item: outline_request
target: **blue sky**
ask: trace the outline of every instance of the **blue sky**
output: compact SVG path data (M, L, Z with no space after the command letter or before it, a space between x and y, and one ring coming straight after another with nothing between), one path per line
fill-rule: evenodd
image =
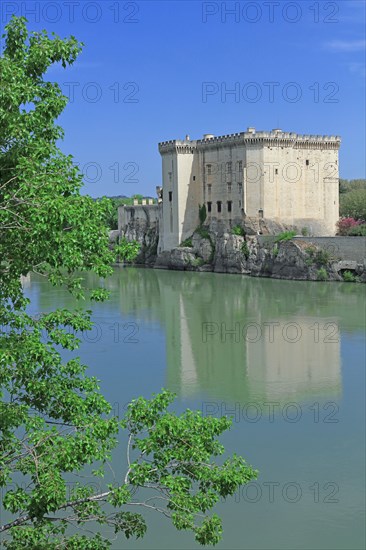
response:
M161 161L157 145L159 141L184 138L187 133L193 140L207 133L218 135L243 131L250 125L259 130L281 129L301 133L338 135L342 137L340 156L340 176L347 179L365 177L365 4L362 0L330 1L244 1L240 2L162 1L125 1L107 0L99 2L76 0L14 2L3 0L1 16L2 28L13 12L27 16L30 30L48 29L63 37L73 35L85 44L84 50L72 68L53 67L48 74L49 79L58 81L70 102L60 120L66 135L61 148L75 157L85 174L85 191L93 196L142 194L155 196L155 186L161 184Z

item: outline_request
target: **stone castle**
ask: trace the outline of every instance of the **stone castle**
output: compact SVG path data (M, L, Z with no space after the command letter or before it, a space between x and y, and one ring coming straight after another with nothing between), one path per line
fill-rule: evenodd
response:
M158 204L124 207L120 209L120 229L126 226L132 219L158 225L159 236L158 253L172 250L192 235L199 224L199 210L202 205L206 206L207 217L205 222L211 226L220 225L228 228L238 225L250 227L260 234L262 228L295 227L300 231L305 228L311 236L333 236L336 231L336 223L339 218L339 171L338 154L340 143L340 136L301 135L276 129L269 132L258 131L254 128L248 128L245 132L220 136L205 134L202 139L192 140L188 136L183 140L173 140L159 143L159 151L162 157L162 188L158 187Z

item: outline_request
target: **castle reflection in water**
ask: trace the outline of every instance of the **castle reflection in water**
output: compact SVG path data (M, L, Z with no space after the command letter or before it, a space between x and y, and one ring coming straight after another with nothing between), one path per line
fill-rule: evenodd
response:
M181 398L193 398L197 395L215 396L223 400L244 402L276 400L282 402L340 398L342 391L341 364L341 347L342 333L360 331L364 322L359 300L365 300L358 286L341 283L321 283L259 279L233 275L180 272L132 268L117 268L105 285L111 292L111 302L95 306L112 312L115 319L116 308L123 318L134 319L146 325L157 324L164 336L166 351L166 387L176 391ZM59 307L71 305L73 299L64 293L56 297ZM48 307L46 301L52 300L52 293L41 293L38 297L40 307ZM89 277L85 284L93 285L96 281ZM155 362L146 349L147 361ZM121 355L126 348L121 346Z
M120 306L124 314L137 315L141 319L158 321L164 330L166 346L166 386L175 390L182 397L193 397L198 394L219 395L221 399L246 401L273 400L282 401L311 399L315 397L332 399L341 396L341 329L349 327L347 315L352 303L359 301L359 292L350 292L350 285L341 285L259 279L228 275L187 273L167 271L128 269L122 277L115 274L109 285L120 291ZM335 310L343 313L334 315Z

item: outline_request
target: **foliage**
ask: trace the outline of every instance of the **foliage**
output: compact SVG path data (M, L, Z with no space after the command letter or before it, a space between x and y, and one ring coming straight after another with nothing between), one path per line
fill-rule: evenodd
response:
M341 218L337 223L338 230L338 234L342 236L346 236L350 235L351 232L355 231L357 235L357 233L358 227L363 225L361 220L357 220L351 217L346 217L348 218ZM362 228L361 231L362 233ZM355 234L354 232L353 235Z
M111 512L103 508L108 505L118 509L139 506L152 507L169 518L177 529L192 530L199 544L214 544L219 541L222 531L221 521L216 515L208 516L207 512L221 499L234 494L240 485L256 478L257 474L241 457L235 455L220 466L211 459L223 454L224 448L217 440L218 436L230 427L232 421L226 417L218 419L188 410L180 417L166 410L175 397L172 393L164 390L150 400L139 398L131 402L124 419L119 424L128 431L128 464L126 474L121 483L109 484L104 492L96 494L77 483L69 499L66 495L66 483L59 470L70 472L80 460L87 445L73 445L71 449L77 452L77 457L69 454L70 449L64 449L64 437L53 427L51 436L38 442L43 449L36 449L37 462L28 456L28 462L37 467L41 480L33 473L34 491L19 488L8 492L3 505L14 513L22 513L17 525L4 527L11 528L12 542L7 543L9 548L19 549L24 547L45 548L59 547L67 541L67 548L106 548L110 542L98 534L92 539L75 535L67 538L66 527L68 523L81 526L90 524L90 519L111 526L117 534L121 530L127 538L144 536L146 526L143 516L126 511ZM145 487L150 493L143 501L134 499L136 488ZM51 521L60 510L64 511L63 522ZM96 426L90 425L87 430L92 432L101 425L100 420ZM117 429L117 420L112 418L113 432ZM92 447L89 452L92 457L96 450ZM99 453L102 457L106 449L99 449ZM70 435L70 442L77 437Z
M308 236L309 232L307 227L303 227L301 230L302 237L303 236Z
M209 240L211 245L211 251L210 256L208 260L209 263L212 263L214 259L216 247L214 239L211 236L209 231L206 227L202 226L198 226L195 231L195 233L199 235L201 238Z
M182 242L180 245L182 247L188 247L192 248L193 244L192 246L192 237L190 237L183 241Z
M357 281L357 277L351 272L353 271L345 270L342 274L343 281L348 282L355 282Z
M327 266L331 260L331 256L328 251L327 251L323 249L319 249L316 253L314 259L316 265L323 266Z
M275 243L272 250L273 251L273 255L275 259L276 258L278 254L279 250L278 244L276 243Z
M205 263L202 257L197 257L190 261L190 265L193 267L201 267Z
M203 205L199 205L199 215L200 225L202 226L204 223L206 219L207 215L206 205L204 203Z
M136 257L141 247L141 245L136 241L129 241L123 236L119 241L114 250L116 254L118 254L120 262L131 263Z
M241 249L242 252L245 257L246 260L248 260L250 253L248 245L246 241L245 240L242 244Z
M208 263L213 263L215 257L216 247L215 243L211 237L210 239L211 247L211 251L210 255L208 259Z
M317 251L317 248L314 246L309 246L304 249L307 255L306 259L305 260L306 265L310 266L314 264L315 263L314 258Z
M110 536L98 533L101 524L128 537L145 535L146 525L143 516L133 510L149 507L169 517L177 529L190 529L200 544L215 544L222 532L220 518L206 514L218 500L233 494L240 485L256 477L256 472L236 455L217 466L215 458L225 451L216 439L230 427L230 419L203 418L200 413L188 411L179 416L166 411L174 396L165 390L150 401L140 398L132 402L123 421L111 415L111 406L100 393L97 378L87 376L87 367L75 356L65 361L66 352L78 349L80 332L91 329L90 311L59 309L33 316L28 313L29 300L24 297L20 277L34 270L56 286L64 284L76 297L102 301L108 296L103 288L93 290L86 288L82 275L92 271L102 279L110 275L117 252L130 259L136 251L128 243L120 242L116 251L109 250L105 198L97 201L81 195L82 177L70 156L63 154L57 145L64 132L55 123L67 103L57 83L44 81L44 74L55 61L65 66L73 64L82 46L74 39L49 38L45 31L28 35L25 19L13 17L8 25L4 52L0 62L2 85L0 96L1 151L0 166L0 325L5 328L0 332L0 487L5 493L2 504L11 518L0 530L5 535L4 546L12 550L65 548L78 549L103 549L110 546ZM104 476L121 428L128 432L128 458L125 477L99 491L86 483L88 467L93 466L93 476ZM134 499L138 487L151 491L150 500ZM70 494L66 491L72 481L73 487Z
M241 236L245 236L245 232L244 228L239 225L237 225L233 227L231 231L233 235Z
M49 278L52 283L66 283L74 292L81 289L80 280L73 277L75 271L93 270L101 277L107 276L111 271L110 265L116 256L108 249L108 232L104 222L108 205L104 199L97 202L87 196L80 195L82 177L71 156L64 155L56 145L63 136L63 130L53 122L61 115L67 101L57 83L43 81L43 74L53 62L61 62L63 66L73 63L82 46L73 38L62 40L57 37L50 39L45 32L32 33L27 44L27 31L24 18L13 18L8 26L4 54L0 61L2 84L0 95L1 152L0 161L0 258L1 294L3 299L12 300L15 304L24 305L20 297L21 292L19 278L34 269Z
M321 248L317 248L316 246L310 246L305 248L305 251L309 257L305 260L307 265L315 265L319 267L324 267L328 265L331 259L331 256L329 252Z
M196 233L202 237L202 238L206 239L211 240L210 234L207 228L206 228L202 226L198 226L195 231L195 233Z
M283 232L276 236L275 240L276 244L278 242L291 240L295 235L296 237L296 231L292 230L291 231L287 231Z
M350 228L347 233L348 236L366 236L366 224L364 223L362 223L358 225Z
M340 195L340 209L339 207L340 216L344 218L354 218L355 220L359 220L366 221L366 188L361 189L355 189L349 192Z
M325 268L323 267L321 267L317 272L317 280L322 281L326 281L328 278L328 274Z
M366 189L366 179L356 179L352 180L340 179L339 182L339 193L342 194L347 193L354 190L365 189Z

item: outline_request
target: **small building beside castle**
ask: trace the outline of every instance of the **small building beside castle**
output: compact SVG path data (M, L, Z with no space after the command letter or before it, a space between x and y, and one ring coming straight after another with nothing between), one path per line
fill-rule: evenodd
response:
M268 220L301 229L305 228L313 236L335 236L337 222L339 218L339 169L338 154L340 143L340 136L301 135L276 129L269 132L259 131L249 127L246 132L220 136L205 134L202 139L192 140L188 136L183 140L173 140L159 143L159 151L162 157L162 189L158 188L160 198L159 237L158 253L170 250L178 246L193 233L199 224L199 207L205 204L207 213L206 223L219 222L230 227L243 223L260 224L260 220Z

